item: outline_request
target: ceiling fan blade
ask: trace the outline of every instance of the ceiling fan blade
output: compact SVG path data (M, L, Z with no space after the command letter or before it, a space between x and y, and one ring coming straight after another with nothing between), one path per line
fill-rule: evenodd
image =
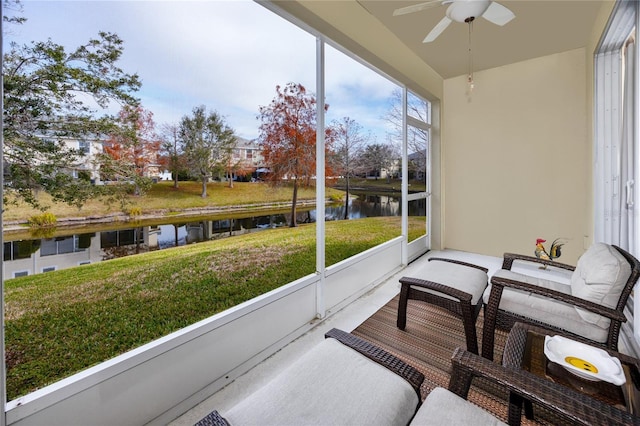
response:
M449 25L452 21L451 19L445 16L431 31L425 38L422 43L428 43L434 41Z
M513 12L504 6L496 2L492 2L482 16L484 18L493 23L497 25L502 26L506 24L512 20L515 16Z
M393 16L397 16L416 12L424 10L433 7L439 6L443 1L441 0L431 0L426 2L425 2L414 5L401 8L394 10Z

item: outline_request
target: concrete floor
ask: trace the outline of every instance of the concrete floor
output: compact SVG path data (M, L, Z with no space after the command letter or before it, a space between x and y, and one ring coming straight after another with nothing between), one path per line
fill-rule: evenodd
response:
M223 413L268 382L284 368L325 338L324 334L333 327L349 332L353 330L399 293L400 288L399 279L404 276L419 276L419 271L430 257L438 257L451 258L483 266L489 269L489 277L502 266L502 258L493 257L452 250L429 252L372 290L330 317L318 323L314 328L285 347L174 421L170 426L185 426L194 424L213 410ZM570 275L567 271L540 270L534 265L520 265L516 263L512 270L568 283Z

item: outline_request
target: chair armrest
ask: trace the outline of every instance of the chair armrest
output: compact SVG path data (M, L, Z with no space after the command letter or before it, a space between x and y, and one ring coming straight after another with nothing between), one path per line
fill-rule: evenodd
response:
M453 259L436 257L433 257L428 259L428 261L442 261L456 264L469 267L475 268L480 270L486 273L488 273L488 268L487 268L474 264Z
M640 418L590 397L553 382L534 375L526 371L512 368L507 368L457 347L452 358L452 375L448 389L466 400L473 377L483 377L504 387L510 392L528 400L546 407L574 424L591 425L640 425Z
M614 320L622 322L626 322L627 320L623 313L611 308L565 293L551 289L545 288L532 284L500 277L492 277L491 282L492 286L512 288L529 292L554 299L571 305L577 307L582 308ZM500 306L499 303L495 306ZM493 287L491 293L493 293Z
M333 338L337 340L341 343L360 353L366 357L388 369L404 379L412 386L417 393L419 400L422 400L420 390L420 388L424 380L424 375L416 369L398 358L392 354L377 346L350 333L334 328L325 333L325 338Z
M471 302L472 295L468 293L461 290L457 289L438 283L434 282L411 277L402 277L399 281L400 283L432 290L442 293L455 298L461 301Z
M540 259L536 257L532 256L510 253L504 253L503 258L503 262L502 269L512 270L511 269L514 261L517 260L529 262L551 266L571 271L575 271L575 266L570 265L562 263L556 261Z

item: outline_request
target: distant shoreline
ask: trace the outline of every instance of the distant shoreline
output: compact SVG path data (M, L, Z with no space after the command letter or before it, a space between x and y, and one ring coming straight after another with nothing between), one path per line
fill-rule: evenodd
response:
M115 223L145 225L151 222L165 221L169 219L181 219L220 215L227 219L230 213L240 215L255 212L262 212L272 210L281 210L290 209L291 202L272 202L243 205L189 208L182 210L166 209L150 211L136 216L131 216L122 212L111 213L103 215L68 217L58 218L55 228L71 229L91 225L111 224ZM8 234L31 231L26 220L8 221L3 223L3 233ZM315 207L315 200L299 200L296 207Z

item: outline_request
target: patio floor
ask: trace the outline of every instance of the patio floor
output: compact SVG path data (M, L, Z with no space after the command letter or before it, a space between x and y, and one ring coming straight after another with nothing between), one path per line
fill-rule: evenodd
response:
M421 389L423 398L436 386L447 387L451 370L450 359L455 347L466 347L461 319L442 309L414 301L409 301L406 332L396 328L397 305L400 286L398 280L403 276L409 276L431 257L448 257L477 264L488 268L490 277L501 265L502 259L456 251L447 250L429 253L395 275L336 314L319 323L315 328L290 344L173 422L172 426L192 425L213 410L224 412L269 381L289 364L324 338L324 333L333 327L351 332L386 349L421 371L426 377ZM473 385L469 399L506 422L507 412L504 392L481 384L480 388ZM500 359L506 335L499 332L496 336L496 359ZM483 318L481 313L477 323L478 338L481 346L482 326ZM523 424L540 424L530 422L523 418Z

